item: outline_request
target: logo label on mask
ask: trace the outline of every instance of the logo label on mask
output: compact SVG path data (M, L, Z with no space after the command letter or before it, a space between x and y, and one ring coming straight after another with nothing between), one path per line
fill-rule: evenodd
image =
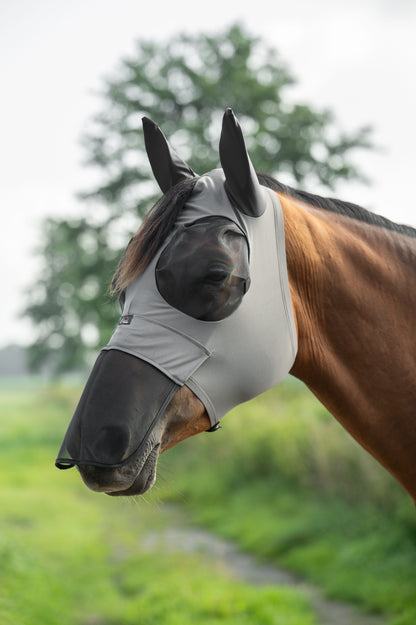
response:
M123 315L125 316L121 316L121 317L118 324L119 326L130 325L133 318L133 315Z

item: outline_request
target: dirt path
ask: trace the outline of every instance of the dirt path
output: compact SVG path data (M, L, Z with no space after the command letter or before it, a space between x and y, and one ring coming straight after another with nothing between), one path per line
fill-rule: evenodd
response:
M152 550L161 549L166 552L173 552L200 553L217 564L231 576L256 585L287 585L299 589L310 601L317 615L320 625L386 625L387 619L377 616L364 614L349 604L329 600L323 596L319 589L290 573L273 565L260 563L252 556L238 550L234 544L199 528L175 525L177 521L177 515L175 511L173 522L169 529L147 533L142 540L141 545L142 550Z

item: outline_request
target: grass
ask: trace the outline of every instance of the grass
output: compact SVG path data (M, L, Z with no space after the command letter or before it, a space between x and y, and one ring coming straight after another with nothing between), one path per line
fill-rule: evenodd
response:
M5 625L138 625L237 624L313 625L316 621L305 597L287 588L256 588L229 578L223 569L201 554L178 554L141 548L148 532L164 528L169 519L158 511L163 502L177 502L195 521L235 541L264 560L276 562L312 580L331 597L353 602L368 611L388 614L388 625L414 625L416 621L416 514L412 502L387 473L351 440L344 430L303 387L290 381L225 417L221 432L199 435L162 455L156 493L148 501L111 499L86 490L75 471L57 472L52 463L80 391L76 388L46 385L17 393L16 389L0 391L0 624Z
M94 494L86 490L75 471L60 473L52 464L69 416L79 393L69 388L44 387L23 392L1 391L0 399L0 624L6 625L185 625L199 623L207 625L317 625L312 611L302 593L285 588L256 588L232 579L214 562L201 554L166 553L156 546L151 550L143 548L146 535L164 527L168 521L159 511L157 503L124 501Z

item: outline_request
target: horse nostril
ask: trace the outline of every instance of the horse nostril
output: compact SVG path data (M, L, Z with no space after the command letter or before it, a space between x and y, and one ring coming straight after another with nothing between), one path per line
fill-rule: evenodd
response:
M119 425L115 426L106 426L99 431L93 443L93 447L94 455L99 462L109 465L114 465L120 463L126 456L130 441L130 432L126 426Z

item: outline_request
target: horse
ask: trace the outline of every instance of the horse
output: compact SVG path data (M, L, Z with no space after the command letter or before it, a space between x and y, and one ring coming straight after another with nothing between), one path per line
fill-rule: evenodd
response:
M113 280L113 290L119 296L123 314L112 337L96 361L71 422L56 461L57 468L77 467L87 487L113 496L142 494L154 485L159 454L195 434L219 429L219 421L229 409L276 385L288 373L302 381L362 447L380 462L416 502L416 229L396 223L348 202L318 196L282 184L267 174L256 174L247 151L242 130L231 108L224 113L219 149L221 168L199 176L175 152L158 126L148 118L143 119L145 144L151 167L163 194L146 217L123 254Z

